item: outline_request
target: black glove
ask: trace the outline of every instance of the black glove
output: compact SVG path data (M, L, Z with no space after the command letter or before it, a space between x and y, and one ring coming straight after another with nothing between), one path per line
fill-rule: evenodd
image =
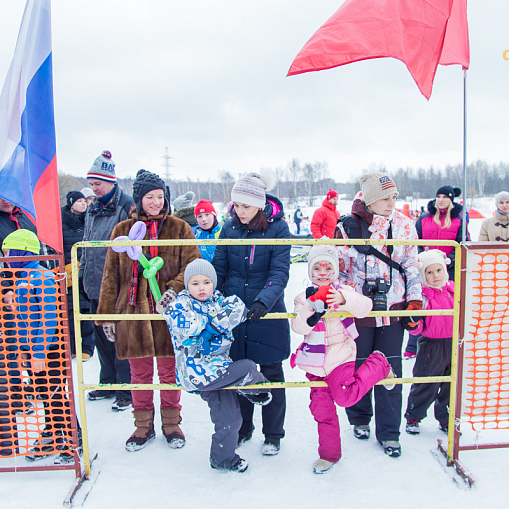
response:
M421 322L421 320L417 317L402 317L401 322L402 320L402 325L405 330L410 331L416 330L419 326Z
M256 301L249 310L247 316L248 320L253 322L254 321L259 320L259 319L267 314L267 309L265 305L260 301Z
M307 299L312 296L318 291L318 287L310 286L306 288L306 299Z
M83 279L83 277L79 277L79 286L78 284L79 289L79 293L80 297L88 301L90 300L84 288Z
M322 313L315 311L313 315L312 315L306 320L308 325L312 327L316 326L319 321L327 311L328 310L324 310Z

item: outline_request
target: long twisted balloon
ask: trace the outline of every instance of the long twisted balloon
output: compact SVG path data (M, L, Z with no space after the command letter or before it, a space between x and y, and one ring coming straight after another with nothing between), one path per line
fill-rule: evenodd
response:
M126 252L130 259L140 262L144 269L143 276L147 279L153 296L157 303L161 298L161 293L156 278L156 273L164 266L164 260L160 257L156 257L148 261L142 251L142 246L111 246L113 250L118 253ZM146 234L146 227L145 223L141 221L137 221L130 229L128 236L120 236L114 239L114 241L143 240Z

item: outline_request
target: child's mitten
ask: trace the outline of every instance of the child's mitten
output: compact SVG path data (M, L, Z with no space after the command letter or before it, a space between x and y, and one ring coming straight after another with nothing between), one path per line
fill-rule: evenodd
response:
M211 346L210 344L213 338L218 335L218 331L213 328L208 322L205 328L197 338L197 350L204 355L209 355Z
M310 306L318 313L324 314L328 307L326 300L328 294L332 287L328 285L326 286L321 286L317 288L313 287L308 287L306 290L306 299Z
M409 317L403 317L402 322L404 329L410 331L415 330L419 327L420 321L420 316L411 316ZM422 310L423 306L422 301L410 301L407 305L407 311L416 310Z

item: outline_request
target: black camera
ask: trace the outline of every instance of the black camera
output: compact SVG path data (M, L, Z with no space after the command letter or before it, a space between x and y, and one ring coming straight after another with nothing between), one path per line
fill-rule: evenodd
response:
M363 287L363 294L371 298L373 302L373 311L387 311L387 294L389 290L390 286L385 278L378 278L376 279L369 279L365 280Z

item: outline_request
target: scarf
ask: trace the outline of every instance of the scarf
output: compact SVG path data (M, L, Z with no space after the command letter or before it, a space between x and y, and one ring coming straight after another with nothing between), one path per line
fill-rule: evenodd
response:
M138 279L139 275L138 272L139 262L133 261L132 275L129 292L129 305L135 307L137 299ZM159 227L162 220L153 220L149 221L145 221L149 235L149 240L157 240L158 238ZM151 291L147 284L147 287L151 312L151 313L155 313L155 301ZM158 246L149 246L150 254L150 260L158 256ZM155 278L159 279L159 273Z

